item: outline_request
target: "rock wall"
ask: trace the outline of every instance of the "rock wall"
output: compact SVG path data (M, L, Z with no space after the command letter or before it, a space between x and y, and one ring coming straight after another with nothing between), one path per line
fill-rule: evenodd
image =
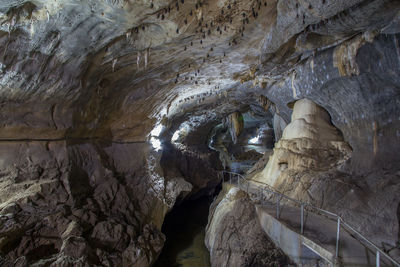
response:
M400 83L399 46L400 34L380 34L361 43L359 39L366 38L359 35L340 45L346 47L357 47L350 62L352 66L356 66L360 74L340 75L339 65L334 64L335 57L342 57L346 63L347 53L338 55L340 49L332 48L316 53L301 63L281 81L274 83L264 91L268 98L278 105L282 116L290 117L291 111L287 104L302 98L307 98L326 109L331 116L333 124L342 132L344 140L349 143L353 150L351 159L346 166L346 170L356 175L367 174L372 171L387 170L392 169L396 170L399 163L398 151L400 142L398 130L400 121L398 105L400 98L398 87ZM358 48L355 44L359 44Z
M216 266L248 267L252 266L256 267L267 266L291 266L288 258L284 255L280 249L275 247L273 243L266 235L262 229L258 221L254 205L251 201L246 193L234 187L228 187L224 185L224 189L213 203L210 209L209 218L206 233L205 243L210 252L211 266Z
M221 182L219 175L218 169L220 169L218 157L217 153L213 151L201 152L190 147L182 146L176 147L170 144L164 144L164 151L160 163L163 170L163 176L167 180L178 177L191 184L190 194L186 194L187 197L197 198L203 195L212 195L215 189ZM183 199L183 194L180 199Z
M165 214L174 204L175 200L182 191L191 191L191 185L184 181L176 180L165 181L154 169L157 159L146 143L137 143L127 144L92 142L77 140L55 141L0 142L1 195L0 200L0 250L2 254L0 260L2 266L25 266L35 264L39 266L83 266L89 264L120 266L149 266L161 251L165 238L160 229Z
M312 131L296 131L297 127L307 130L308 124L299 119L276 149L291 161L273 162L272 176L278 189L298 197L341 212L362 226L373 225L370 231L393 244L398 225L396 221L400 138L399 88L400 82L399 16L400 2L395 0L309 1L303 4L296 0L260 1L205 1L200 3L188 1L87 1L3 0L0 9L0 46L4 49L0 56L0 182L3 188L1 196L1 262L9 265L39 262L39 258L55 264L103 264L150 265L159 252L163 238L158 230L165 214L174 204L177 197L188 194L192 187L176 173L164 177L160 154L152 152L146 142L154 125L172 126L201 116L214 123L237 111L246 111L250 105L264 110L273 104L275 112L274 129L278 138L292 112L287 105L296 100L307 98L327 110L331 116L333 125L342 131L343 140L334 135L327 144L315 139ZM202 163L191 164L196 155L204 155L207 127L198 127L190 143L200 143L201 152L175 157L184 161L174 165L185 170L185 177L200 169ZM348 150L342 141L347 142L353 150L351 157L338 172L336 165L346 159ZM235 116L232 126L234 141L242 126ZM193 181L200 186L212 184L196 175ZM305 133L300 142L293 141L292 131L297 134ZM384 220L387 228L379 229Z
M284 130L287 124L285 121L279 114L275 113L273 119L273 124L275 139L275 141L279 141L281 138Z
M399 173L381 171L362 176L355 176L343 171L343 167L351 157L351 148L343 139L341 133L331 124L329 115L324 109L307 99L297 100L294 106L291 123L285 128L282 139L275 144L274 152L263 170L253 176L253 180L272 186L279 191L292 197L336 213L342 216L344 220L374 241L377 244L385 243L389 246L394 246L398 241L399 222L397 215L397 209L400 203L400 199L394 191L400 189L400 184L398 180Z

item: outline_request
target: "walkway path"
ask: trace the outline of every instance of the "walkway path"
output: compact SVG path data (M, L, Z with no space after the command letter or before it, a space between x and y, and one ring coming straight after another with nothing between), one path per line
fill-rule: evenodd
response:
M250 195L256 205L258 215L262 226L269 236L288 254L297 261L303 263L309 259L313 259L311 250L326 261L325 262L332 266L400 266L400 264L386 254L380 249L345 222L337 215L328 211L323 210L313 206L290 198L273 190L271 187L263 186L247 180L243 176L233 173L225 173L225 181L239 187ZM293 205L287 205L289 201L294 201ZM296 241L301 245L296 247Z

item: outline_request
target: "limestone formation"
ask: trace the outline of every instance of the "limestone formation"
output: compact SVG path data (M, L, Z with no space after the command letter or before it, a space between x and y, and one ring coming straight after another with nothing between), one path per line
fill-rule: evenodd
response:
M287 125L287 124L283 118L277 113L275 113L274 116L273 121L273 125L275 137L275 140L278 141L281 139L283 132L283 131Z
M167 213L185 201L213 195L221 186L221 170L238 170L244 173L253 165L250 172L254 180L266 182L291 196L337 212L375 242L395 255L399 239L400 93L400 0L281 0L273 1L251 0L220 1L114 0L2 0L0 4L0 180L0 266L150 266L155 263L165 241L162 226ZM279 258L253 219L253 209L245 195L232 189L220 214L214 206L208 242L219 248L211 247L211 265L216 266L227 262L222 252L232 252L231 264L247 265L264 264ZM241 241L236 235L245 236L245 229L252 237L243 239L245 252L236 250ZM243 227L230 229L231 241L221 232L225 225ZM263 248L253 245L266 241L274 257ZM272 139L276 142L273 156L267 161ZM253 227L248 226L237 214L243 214ZM221 142L212 147L213 136ZM249 120L246 114L253 114L254 120ZM220 221L218 216L234 220ZM267 137L254 143L249 140Z
M212 205L210 211L209 220L206 231L206 245L210 252L211 262L211 266L230 266L234 267L245 266L291 266L289 261L280 250L275 247L272 242L263 231L257 219L254 205L246 193L236 188L231 188L227 187L220 193L218 197Z
M120 265L124 262L141 262L135 266L148 266L155 261L163 246L164 237L160 230L160 225L154 225L155 219L146 221L146 217L152 216L154 201L165 207L164 214L170 207L162 203L170 199L175 200L181 191L190 190L187 185L177 186L181 180L169 182L166 190L159 195L154 191L150 193L154 185L146 184L151 179L143 174L139 178L134 172L140 171L136 164L146 166L144 158L140 159L133 154L141 145L122 146L117 144L104 149L98 144L82 144L68 145L63 141L46 143L36 142L1 144L3 161L0 167L2 171L1 216L1 234L2 266L13 266L18 262L34 263L38 266L81 266L98 263L105 265ZM142 183L142 195L130 193L138 188L136 183ZM131 165L132 160L140 161ZM132 251L137 258L132 258ZM14 166L6 160L14 162Z
M388 214L395 214L400 200L396 194L389 193L397 189L400 185L396 180L396 175L380 173L379 176L385 184L391 182L391 186L384 186L377 189L377 185L371 186L376 183L377 173L364 176L361 183L359 176L349 174L343 171L344 166L351 156L352 151L348 143L344 141L342 136L338 129L331 124L330 116L324 109L308 99L301 99L295 103L292 115L292 121L285 129L281 140L276 143L273 152L263 170L251 177L254 181L264 183L292 197L315 205L339 214L348 222L371 239L377 242L384 242L394 247L397 239L392 233L399 233L398 219ZM387 225L383 228L377 225ZM382 216L375 216L378 212Z
M243 129L244 123L242 114L239 112L235 112L231 114L230 114L227 119L227 122L231 136L233 143L235 143L236 144L238 136L239 136Z
M341 134L331 123L329 114L322 108L308 99L302 99L295 103L292 115L292 120L285 128L281 139L275 144L274 151L263 171L252 179L263 182L273 187L284 182L280 176L282 172L291 170L298 171L308 170L309 171L325 171L341 165L351 156L351 149L347 143L343 141Z

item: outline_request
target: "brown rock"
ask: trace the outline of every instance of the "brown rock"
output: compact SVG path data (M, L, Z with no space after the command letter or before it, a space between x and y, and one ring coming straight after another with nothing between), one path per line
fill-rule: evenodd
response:
M85 239L81 237L73 236L68 236L63 242L61 249L61 253L62 253L67 256L78 259L79 258L83 256L87 256L89 252L89 248L87 243Z
M254 205L249 198L246 193L234 187L224 187L223 191L219 194L218 198L214 201L211 207L206 233L205 243L210 252L211 266L230 266L234 267L245 266L266 266L289 266L289 261L285 255L280 251L266 235L262 229L257 219Z

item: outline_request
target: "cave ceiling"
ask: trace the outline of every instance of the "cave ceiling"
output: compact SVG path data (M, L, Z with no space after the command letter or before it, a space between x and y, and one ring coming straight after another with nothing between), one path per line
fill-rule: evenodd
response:
M314 0L258 1L192 1L188 0L168 1L161 0L123 1L118 0L54 1L23 1L1 0L0 5L0 44L2 51L0 58L0 113L2 125L0 135L1 139L35 139L98 138L134 142L145 141L150 131L159 124L176 129L180 123L192 117L205 116L210 120L217 120L236 110L245 110L260 104L259 95L265 95L272 100L285 118L289 119L290 111L286 104L302 97L293 84L298 83L309 74L310 68L304 70L305 66L313 66L313 57L358 36L360 46L372 40L383 29L398 28L400 2L387 0L318 1ZM337 77L350 76L357 72L356 68L341 67L342 61L331 59L326 64Z

